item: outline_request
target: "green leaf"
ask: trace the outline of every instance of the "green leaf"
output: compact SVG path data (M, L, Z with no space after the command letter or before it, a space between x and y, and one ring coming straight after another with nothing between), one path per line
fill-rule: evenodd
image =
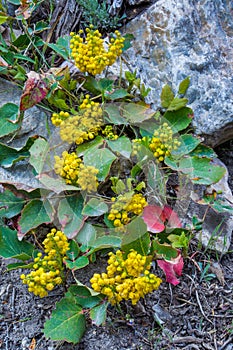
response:
M147 105L143 105L134 103L122 103L121 107L120 105L120 110L124 118L129 121L129 122L134 124L137 123L141 123L146 120L150 119L154 114L155 113L154 110L150 109Z
M91 216L100 216L107 212L108 211L108 207L106 203L101 199L95 198L93 198L88 201L88 202L84 207L82 211L83 216L84 215Z
M6 144L0 143L0 165L6 168L10 167L15 163L21 160L26 158L30 156L29 150L32 145L35 141L35 137L30 137L22 148L14 148L4 145Z
M77 304L81 305L84 308L92 308L98 305L102 300L102 299L100 296L92 295L88 287L77 285L71 285L69 288L67 293L66 294L67 297L72 296L76 298Z
M0 117L1 115L0 122L0 137L2 137L6 135L8 135L15 132L15 131L19 129L20 125L17 121L19 113L19 107L15 104L11 103L7 103L0 108Z
M110 103L104 106L104 110L107 114L109 116L105 119L107 119L107 122L109 122L115 125L127 125L129 124L127 120L121 115L120 110L120 105L116 104L110 104Z
M136 218L132 220L129 224L125 226L126 228L126 233L125 231L122 237L122 246L124 246L128 245L144 236L147 231L147 226L141 217L136 217Z
M174 133L176 133L187 128L187 127L192 121L193 116L193 112L191 108L185 107L183 107L183 108L177 111L167 111L164 115L164 117L168 122Z
M11 191L7 190L3 191L5 192L0 193L0 218L11 218L19 214L24 205L26 201L22 198L20 198L14 195Z
M160 96L161 102L161 106L164 108L168 108L170 104L174 98L174 94L170 86L166 84L162 89L161 95Z
M34 262L27 264L24 263L26 262L19 262L17 263L8 264L7 267L7 272L18 269L26 268L29 269L33 268L33 266Z
M61 37L59 37L56 43L57 44L47 44L54 52L58 54L66 60L70 59L69 58L70 51L69 44L69 39L70 39L68 35L67 36Z
M106 318L108 303L106 302L104 303L102 303L102 304L95 307L90 310L90 317L95 325L98 326L99 326L105 322Z
M48 224L52 222L54 213L54 210L48 200L40 201L42 200L33 199L35 200L32 200L26 205L22 211L22 213L18 226L19 232L19 236L24 236L26 233L44 223Z
M190 77L186 77L183 81L182 80L179 86L178 92L179 94L184 95L186 92L190 84Z
M59 221L60 222L62 231L65 233L68 238L73 238L77 235L83 224L83 219L84 219L82 214L83 206L83 198L81 194L77 194L70 196L66 196L66 198L61 199L58 206L57 216Z
M27 242L23 241L19 241L17 237L17 232L16 230L12 230L5 226L0 226L0 256L1 256L5 258L13 258L25 261L26 260L30 259L34 250L35 249L33 245Z
M108 140L107 141L108 146L113 152L117 152L126 158L129 159L132 151L132 146L130 141L128 137L123 136L114 141Z
M56 341L63 340L74 343L74 344L78 343L81 339L85 331L86 327L85 316L84 318L82 307L76 303L75 297L65 297L56 304L56 309L52 313L50 320L47 320L44 327L44 333L46 337Z
M58 194L64 191L80 191L80 188L75 186L68 185L66 184L64 179L51 177L46 174L43 174L43 173L37 176L41 184L41 187L54 192Z
M112 163L116 158L116 156L109 150L105 148L101 148L103 149L95 149L88 152L84 154L84 164L87 165L91 165L95 167L95 168L99 170L99 172L97 175L98 180L101 181L105 180L105 179L109 173Z
M14 58L17 59L18 59L30 62L34 64L36 63L34 60L29 57L25 56L22 54L14 54Z
M8 18L8 16L2 15L0 15L0 25L6 22Z
M95 241L96 239L96 231L92 224L86 223L85 223L81 230L79 232L76 238L77 242L88 247L91 246L91 242Z
M152 252L156 254L159 258L163 258L166 260L171 260L172 258L176 258L178 254L177 250L170 245L166 244L167 243L161 244L155 239L152 243Z
M171 155L172 153L172 157L179 158L189 153L194 150L201 141L197 138L189 134L183 134L185 135L181 135L178 140L182 143L181 144L177 149L178 150L172 150Z
M107 79L108 78L104 78L102 79L101 79L98 81L99 91L103 93L107 91L111 91L113 86L113 80Z
M73 240L72 240L70 241L69 242L69 249L66 254L67 258L67 260L71 260L74 261L78 256L80 252L80 249L77 243Z
M21 5L21 1L19 0L9 0L7 1L15 5Z
M211 158L216 158L217 156L217 155L211 147L206 146L202 144L199 144L190 154L190 156L205 157L210 159Z
M122 245L121 248L125 253L128 253L132 248L140 254L144 256L148 255L150 248L150 236L148 232L145 233L145 234L136 240L126 245Z
M130 94L124 89L118 89L113 92L111 93L106 93L105 95L106 99L112 100L113 101L119 99L121 99L125 97L130 96Z
M65 110L65 111L70 109L70 108L66 102L65 103L64 99L55 98L54 96L53 103L54 105L61 110Z
M73 270L73 271L77 271L75 270L80 269L88 265L89 264L89 260L86 256L83 256L79 257L75 260L73 261L66 259L65 260L66 267Z
M36 22L35 29L36 32L41 32L47 29L49 29L48 23L44 22L46 21L41 20L41 21Z
M188 101L188 99L186 98L181 98L175 97L170 104L167 110L170 111L175 111L179 110L187 105Z
M97 136L92 140L77 146L76 151L76 153L79 157L85 155L85 153L94 148L96 148L100 147L103 143L104 139L100 136Z
M92 243L92 247L96 249L98 248L98 250L110 247L111 248L115 247L119 248L121 245L121 240L120 238L115 236L110 236L111 235L107 236L103 236L98 238L93 242Z
M45 165L47 162L48 155L49 149L49 143L43 138L38 138L34 143L30 149L30 156L29 163L33 166L37 173L38 174L40 174L45 167Z
M193 183L206 185L210 185L217 182L222 178L226 171L223 167L215 165L209 160L211 159L195 157L189 157L183 158L178 161L171 158L166 157L165 162L171 169L175 170L180 171L185 174L190 178Z
M146 177L147 181L147 192L149 196L154 196L158 202L163 206L166 202L166 180L160 169L158 165L155 161L151 160L149 160L143 167L143 171Z
M83 86L85 89L89 91L95 95L97 95L101 92L100 87L97 80L93 77L92 76L88 76L87 75L86 80Z
M171 234L168 237L168 238L172 244L172 247L175 248L188 248L189 242L190 241L189 237L186 236L184 232L182 232L181 235Z

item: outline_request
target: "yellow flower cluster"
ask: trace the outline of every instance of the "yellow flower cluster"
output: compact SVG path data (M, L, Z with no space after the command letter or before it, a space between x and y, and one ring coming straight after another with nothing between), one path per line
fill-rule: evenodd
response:
M135 194L131 195L130 193L126 194L117 196L117 201L115 197L112 198L113 203L111 207L110 213L109 213L108 218L111 222L112 220L115 227L122 227L125 225L129 223L133 215L140 215L142 212L145 206L148 204L142 194Z
M110 42L108 46L108 51L105 50L104 45L104 41L101 37L101 33L97 30L93 30L93 28L90 24L90 28L86 28L86 36L85 40L82 36L84 31L80 30L79 33L80 34L70 33L71 37L70 44L71 51L71 55L75 62L75 65L83 72L87 72L93 75L100 74L104 70L106 66L110 66L116 61L117 57L121 55L124 44L124 39L121 35L119 31L115 31L114 37L110 39Z
M178 140L178 139L173 136L173 132L171 127L166 123L164 123L155 131L150 143L149 147L158 161L160 162L164 161L165 156L169 156L172 150L176 150L180 145L181 144Z
M82 163L82 160L77 156L75 152L70 153L70 155L67 151L63 151L61 159L59 156L54 156L55 162L54 169L56 174L60 175L61 177L65 179L66 183L72 185L77 186L77 184L79 173L80 164Z
M107 138L111 140L115 140L118 139L118 135L114 133L113 127L110 125L106 125L104 129L102 130L102 134L107 137Z
M96 192L98 185L98 181L96 175L98 174L99 170L92 166L86 166L82 164L81 163L80 167L77 184L81 187L82 190L89 192Z
M51 120L53 125L56 125L54 126L59 127L63 121L70 117L70 114L67 112L62 111L58 113L53 113L52 116Z
M127 300L131 300L132 304L134 305L147 294L155 290L157 290L162 281L162 280L155 275L149 272L151 265L150 258L142 255L133 250L129 252L126 258L123 257L123 253L119 250L115 254L109 253L108 265L106 273L98 274L94 274L90 281L93 289L97 292L99 292L107 296L109 302L113 305L120 302L124 299Z
M67 238L63 232L52 229L50 233L48 233L46 238L43 242L44 250L46 254L43 258L42 253L38 253L36 258L34 260L33 266L33 270L27 275L23 274L20 276L24 284L28 284L28 291L33 293L38 296L42 298L48 295L48 291L54 290L55 286L61 284L63 279L63 259L69 249L69 244Z
M54 169L56 174L60 175L61 177L65 179L66 183L72 185L76 186L80 186L82 190L89 192L96 191L98 186L98 181L96 176L99 170L92 166L86 166L83 164L81 159L77 156L75 152L70 153L70 155L67 151L63 151L61 159L59 156L54 156L55 162Z
M82 103L80 107L81 111L79 115L71 116L65 120L60 123L60 136L63 141L70 143L70 144L74 142L78 145L83 143L85 141L92 140L96 136L97 136L101 126L103 123L103 112L101 107L98 102L90 101L89 98L85 98Z

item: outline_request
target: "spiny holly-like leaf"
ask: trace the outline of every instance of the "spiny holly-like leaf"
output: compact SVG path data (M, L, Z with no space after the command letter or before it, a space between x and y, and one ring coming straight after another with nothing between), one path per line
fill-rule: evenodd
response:
M108 140L107 139L107 143L109 147L112 151L116 152L129 159L132 151L132 146L130 141L128 137L123 136L114 141Z
M161 96L160 95L161 102L161 106L164 108L168 108L170 104L174 98L174 94L170 86L166 84L162 89Z
M179 94L184 95L186 92L190 84L190 77L186 77L183 81L182 80L179 86L178 92Z
M136 123L141 123L146 120L150 119L155 113L155 111L149 108L148 105L144 105L133 103L122 103L122 104L120 107L121 115L122 113L123 117L131 123L135 124Z
M76 195L68 196L60 200L57 213L58 219L61 225L61 228L68 238L74 238L78 233L82 227L84 223L84 218L82 214L83 204L83 198L81 194L74 194Z
M84 308L92 308L98 305L102 300L102 298L98 295L92 295L89 288L79 285L71 285L69 288L69 289L65 296L70 297L68 296L72 296L76 298L77 304L81 305Z
M224 167L218 166L212 163L210 159L197 157L188 157L180 159L178 162L175 161L170 158L165 157L165 163L171 168L175 170L180 171L188 176L191 180L194 183L206 185L210 185L219 181L224 175L226 171Z
M30 108L38 103L43 99L44 99L47 94L48 90L49 89L45 80L41 75L35 72L32 71L27 74L28 75L28 79L25 84L24 88L23 93L20 100L20 111L24 111L29 108Z
M66 267L74 271L77 271L75 270L83 268L89 264L89 260L86 256L83 256L79 257L73 261L66 259L65 262Z
M167 110L170 111L175 111L179 110L187 105L188 101L188 99L186 98L181 98L175 97L170 104Z
M192 121L193 116L193 112L191 108L185 107L184 107L176 111L167 111L164 115L163 117L167 120L174 133L176 133L187 128L188 126Z
M176 258L178 254L178 253L177 249L173 248L171 245L166 243L160 244L157 239L154 239L152 243L152 245L151 252L155 254L157 257L162 258L163 258L170 261L172 258Z
M150 248L150 236L148 232L145 233L145 234L136 240L126 245L122 245L121 248L125 253L128 253L132 248L140 254L144 256L148 255Z
M122 236L122 246L124 246L128 245L144 236L147 231L147 227L145 223L142 218L138 216L127 225L125 227L126 231Z
M210 158L208 159L216 158L217 156L217 155L212 148L202 144L199 144L190 154L190 156L196 156L202 158L200 157Z
M26 260L30 259L34 250L35 249L33 245L29 243L24 241L20 241L17 237L17 231L9 229L8 227L4 226L0 226L0 256L1 256L5 258L13 258L25 261Z
M88 247L91 246L91 242L94 242L96 239L96 231L93 225L89 224L90 223L85 223L84 225L79 232L76 238L77 242Z
M18 124L17 122L19 113L19 109L17 105L12 103L7 103L0 108L0 117L1 115L0 122L0 137L14 133L20 126L19 122Z
M104 108L104 111L107 113L108 117L106 118L108 122L109 122L116 125L125 125L129 124L128 120L127 120L121 115L120 110L120 104L112 104L108 103Z
M0 143L0 165L6 168L10 167L15 163L19 161L28 157L29 157L29 150L32 145L35 141L36 137L30 137L22 148L14 148L4 145L6 144Z
M166 227L172 228L181 227L181 223L176 212L171 209L168 205L163 206L165 207L160 207L156 205L149 205L144 208L143 215L143 219L147 226L148 231L155 233L157 233L162 232L165 228L165 221L166 223Z
M109 150L105 148L100 149L96 148L93 150L91 150L84 155L84 161L85 165L89 165L93 166L99 170L99 172L97 175L98 180L103 181L109 173L112 163L116 158L116 156Z
M64 191L80 191L80 188L75 186L69 185L66 184L64 179L60 178L55 178L48 175L44 173L41 174L37 176L37 177L42 185L37 187L48 189L46 190L50 190L58 194Z
M86 322L83 313L82 307L76 303L75 297L65 297L56 304L56 309L52 313L50 320L46 321L44 328L44 333L46 337L56 341L60 340L64 340L68 342L71 342L75 344L80 341L85 331L86 327Z
M33 166L37 173L38 174L40 174L44 168L46 163L46 160L48 156L49 146L48 142L44 139L42 138L38 138L34 143L30 149L30 156L29 163Z
M95 307L90 310L90 317L95 325L98 326L99 326L105 322L106 318L108 303L106 302L104 303L102 303L102 304Z
M85 153L91 151L89 150L94 149L100 147L103 143L104 139L100 136L96 136L93 140L90 141L77 146L76 151L76 153L79 157L85 155Z
M177 279L176 275L181 276L182 274L183 267L184 263L181 254L180 254L174 259L169 260L171 261L163 260L157 260L157 263L160 268L164 271L166 277L166 281L174 285L176 285L180 283L181 282Z
M107 212L108 211L108 207L106 203L101 199L95 198L93 198L88 201L88 202L84 207L82 211L83 216L84 215L91 216L100 216Z
M96 239L95 241L91 242L91 246L97 250L98 250L111 247L111 248L115 247L119 248L121 245L121 240L120 238L115 236L110 236L110 235L108 236L103 236Z
M54 210L49 202L50 201L45 200L45 201L35 199L33 200L32 200L26 205L22 211L22 214L18 224L18 230L19 228L18 234L18 238L21 239L28 232L32 229L35 228L44 223L48 223L52 222L54 214Z
M181 144L177 149L178 150L172 150L172 156L176 158L179 158L189 153L194 150L201 141L201 140L189 134L184 134L179 137L179 142L180 140Z
M105 93L105 95L106 99L114 101L115 100L120 99L131 95L126 91L128 90L122 89L116 89L118 90L114 90L114 91L109 93Z
M14 195L11 191L7 190L3 191L5 192L0 193L0 218L11 218L15 216L20 213L21 209L22 209L26 202L23 198L20 198Z

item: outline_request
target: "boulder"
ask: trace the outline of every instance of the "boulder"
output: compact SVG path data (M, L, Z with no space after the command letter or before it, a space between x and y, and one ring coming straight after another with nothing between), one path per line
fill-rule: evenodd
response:
M156 109L160 104L160 93L163 85L170 84L175 90L180 82L188 75L192 79L188 92L189 104L194 110L193 126L197 134L204 136L207 144L215 146L233 137L233 41L233 4L231 0L203 0L199 1L191 0L168 1L160 0L151 6L142 14L130 22L126 27L125 32L134 34L135 39L132 46L125 54L126 61L130 63L132 70L137 70L138 75L146 86L152 88L146 102L153 104Z
M11 135L0 139L0 142L7 144L7 146L15 148L22 148L25 144L28 138L32 136L41 136L47 138L49 137L48 128L52 127L50 122L47 119L47 115L40 109L35 106L25 111L22 125L20 130L15 135ZM18 162L9 168L0 167L0 183L8 183L13 184L17 187L29 191L39 187L39 182L34 176L32 167L25 160ZM17 85L0 78L0 107L5 104L10 102L19 105L22 91Z

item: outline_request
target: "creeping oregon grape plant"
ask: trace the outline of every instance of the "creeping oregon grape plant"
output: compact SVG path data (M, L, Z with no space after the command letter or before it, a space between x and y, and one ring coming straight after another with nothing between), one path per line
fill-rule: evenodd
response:
M23 122L23 111L41 101L53 111L51 118L52 128L49 140L38 136L29 139L22 149L16 149L0 142L0 153L8 156L0 156L0 166L8 168L23 159L29 163L38 182L38 189L27 191L18 184L12 183L14 187L7 187L0 195L0 216L1 220L0 237L0 256L19 259L18 263L8 265L8 270L20 268L26 270L20 277L30 293L42 298L59 285L65 282L67 270L71 270L75 282L56 305L50 320L46 321L44 328L45 336L55 340L64 340L74 343L79 342L85 331L87 318L99 325L105 322L108 305L116 305L125 300L135 304L147 294L155 291L166 281L174 285L178 285L188 251L189 243L198 226L183 228L181 214L176 211L176 196L171 196L166 185L170 177L174 176L183 183L209 185L219 182L226 170L212 162L217 155L189 130L193 115L185 95L190 83L189 77L181 81L176 95L168 84L164 86L161 93L161 107L157 112L143 101L149 92L136 76L136 72L127 72L116 79L107 76L107 68L116 62L129 45L129 36L122 37L119 31L111 34L108 39L103 39L99 31L91 26L77 34L71 33L70 43L71 59L81 73L75 80L67 67L55 73L51 70L45 73L30 72L21 98L20 109L16 105L9 103L1 107L0 137L15 135ZM100 273L94 273L88 284L84 286L80 281L81 269L94 262L104 253L108 255L107 267ZM218 210L229 210L221 201L221 197L214 195L215 199L207 204ZM156 276L160 267L163 271L165 279ZM99 74L105 72L105 76Z

